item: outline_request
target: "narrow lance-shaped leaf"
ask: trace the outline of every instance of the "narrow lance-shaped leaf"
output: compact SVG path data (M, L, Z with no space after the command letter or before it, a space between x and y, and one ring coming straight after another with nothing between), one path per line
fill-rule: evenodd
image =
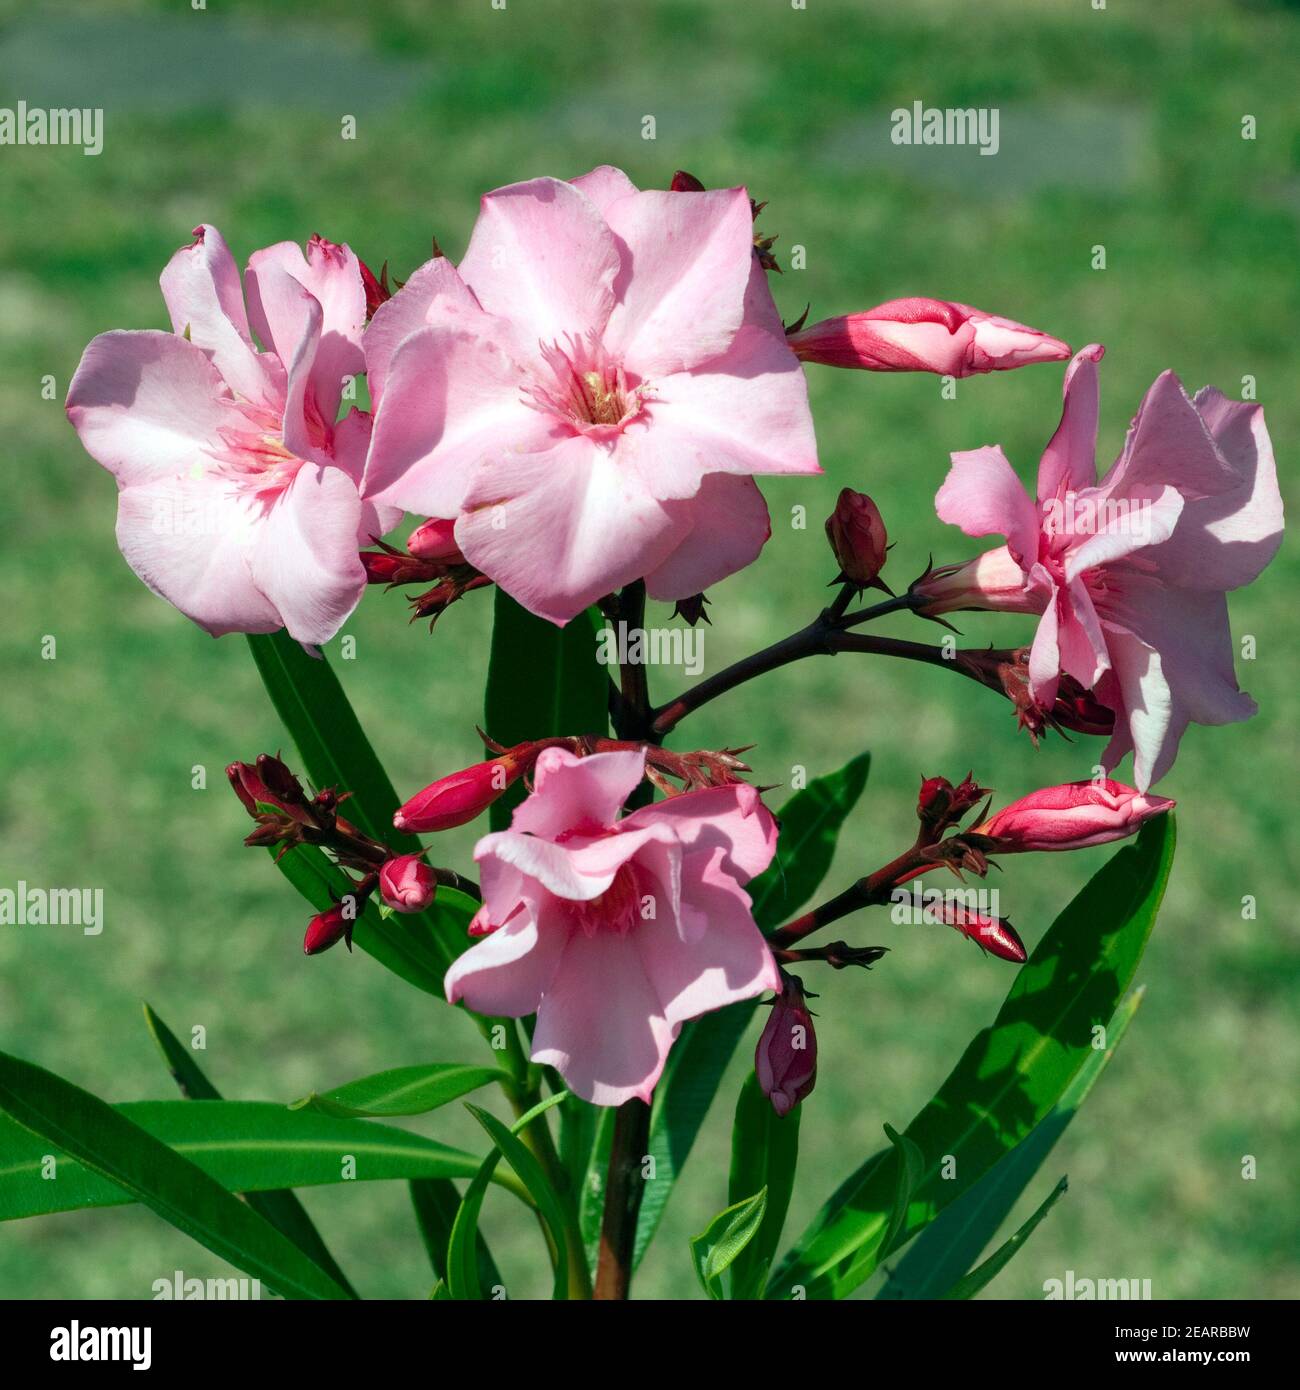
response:
M950 1289L943 1297L948 1300L966 1300L972 1298L992 1281L1021 1248L1068 1187L1068 1178L1063 1176L1048 1197L1023 1225L990 1257Z
M776 1253L794 1184L802 1107L796 1106L784 1117L777 1115L768 1097L763 1094L755 1074L750 1072L740 1090L733 1127L728 1196L733 1204L742 1200L745 1194L762 1189L767 1193L766 1207L759 1231L734 1260L731 1269L732 1298L747 1299L760 1295L771 1263Z
M448 1246L453 1226L462 1201L455 1184L447 1179L414 1179L408 1185L421 1238L443 1293L430 1296L451 1298L446 1289ZM502 1286L501 1275L480 1231L476 1239L476 1269L480 1286L491 1289Z
M415 1115L436 1109L485 1085L507 1079L505 1073L495 1068L463 1064L439 1063L397 1068L367 1076L321 1093L314 1092L292 1104L291 1109L311 1108L322 1113L346 1117L377 1117Z
M724 1297L723 1276L732 1264L754 1239L762 1225L767 1198L766 1188L730 1206L715 1217L705 1231L691 1239L690 1244L693 1264L702 1287L710 1299L719 1300Z
M246 1193L243 1200L284 1234L337 1281L352 1298L357 1293L324 1243L301 1202L292 1191L286 1190ZM199 1067L191 1049L185 1048L163 1020L146 1002L143 1006L146 1023L183 1095L194 1101L220 1100L221 1096Z
M500 589L495 590L493 631L485 700L485 731L496 741L507 746L544 737L607 733L608 727L609 673L597 660L596 627L601 620L595 609L579 615L562 629L530 613ZM514 806L524 797L524 787L517 783L490 808L491 829L506 828Z
M478 1219L489 1182L493 1179L505 1151L494 1139L494 1147L478 1168L466 1191L453 1222L448 1245L445 1280L448 1296L457 1300L480 1301L483 1297L477 1253ZM563 1091L540 1102L515 1121L508 1132L515 1137L537 1118L565 1099L568 1093Z
M286 1236L193 1163L165 1145L109 1105L57 1075L5 1053L0 1053L0 1108L33 1135L73 1157L85 1167L114 1184L188 1236L285 1297L321 1299L348 1298L348 1292ZM202 1111L214 1104L178 1103L190 1111ZM59 1179L38 1185L57 1187Z
M1116 1050L1145 992L1141 986L1123 1003L1106 1028L1104 1047L1094 1050L1053 1109L1022 1142L1004 1156L991 1170L925 1227L891 1271L877 1298L883 1300L939 1298L974 1265L1082 1104Z
M1091 1052L1092 1029L1108 1021L1131 982L1155 919L1172 861L1175 834L1172 816L1164 815L1144 825L1135 843L1117 852L1062 913L1019 973L993 1025L979 1033L941 1089L905 1131L926 1157L926 1170L900 1230L885 1244L897 1178L897 1157L871 1161L848 1178L769 1281L768 1297L789 1297L796 1288L808 1297L843 1297L870 1276L877 1264L971 1186L1037 1125L1058 1101ZM945 1181L939 1170L945 1154L956 1160L956 1176Z
M635 1257L638 1262L651 1242L672 1191L740 1039L744 1036L757 1005L747 1000L686 1023L672 1050L653 1100L649 1153L654 1158L656 1178L646 1185L638 1220ZM817 779L791 797L778 812L781 829L777 860L748 886L758 924L767 933L779 927L816 892L828 869L839 832L864 789L871 756L863 752L836 772ZM599 1186L604 1168L594 1169L603 1156L596 1151L587 1179L592 1186Z
M342 1119L309 1111L292 1112L281 1103L213 1100L197 1104L187 1101L131 1102L109 1108L131 1125L197 1166L229 1192L243 1193L329 1184L427 1177L471 1179L480 1167L477 1156L392 1126L356 1119ZM72 1155L58 1158L58 1181L41 1181L43 1162L51 1147L24 1127L0 1116L0 1221L88 1207L121 1205L137 1199L134 1193ZM495 1181L531 1203L513 1172L505 1171Z

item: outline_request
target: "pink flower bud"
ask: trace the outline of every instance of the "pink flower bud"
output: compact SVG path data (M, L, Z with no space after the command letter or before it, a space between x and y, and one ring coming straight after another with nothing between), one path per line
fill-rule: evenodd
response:
M843 578L861 588L874 584L886 561L887 539L886 528L878 508L869 496L845 487L840 493L835 509L825 523L826 533Z
M420 559L450 564L464 562L464 557L455 541L454 534L455 521L432 518L422 523L408 538L407 549L410 554Z
M1147 819L1170 810L1176 804L1172 799L1142 793L1110 779L1070 783L1039 790L1010 804L969 833L995 842L987 847L993 853L1072 850L1119 840L1134 834Z
M419 852L392 858L385 862L379 870L379 890L384 902L395 911L405 913L420 912L431 904L436 893L437 881L433 869L423 861Z
M1043 606L1042 595L1030 586L1024 570L1006 546L1000 546L964 563L942 566L930 570L912 585L908 593L919 601L915 610L927 617L965 609L980 609L1028 614L1041 614Z
M760 1087L770 1100L778 1116L784 1116L815 1088L817 1045L811 1014L804 1001L805 997L801 981L793 975L782 975L783 990L777 996L756 1048L755 1069Z
M519 749L508 750L492 760L477 764L435 781L402 805L392 818L396 829L410 833L428 833L460 826L474 819L499 797L527 768L533 759L533 745L521 745Z
M864 312L827 319L789 335L787 342L800 359L832 366L880 371L926 371L956 377L1069 358L1070 350L1067 344L1017 322L991 315L962 304L915 297L891 301Z

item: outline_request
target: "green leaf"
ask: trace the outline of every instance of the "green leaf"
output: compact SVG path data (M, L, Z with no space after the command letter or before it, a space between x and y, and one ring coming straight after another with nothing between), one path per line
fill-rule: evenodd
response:
M323 1093L312 1093L290 1105L295 1110L309 1107L326 1114L347 1117L378 1117L422 1114L440 1107L487 1084L508 1079L505 1073L495 1068L462 1064L439 1063L396 1068L361 1078Z
M226 1190L241 1193L349 1182L425 1177L472 1178L480 1167L476 1156L402 1130L364 1120L335 1118L308 1111L291 1112L280 1103L236 1101L154 1101L109 1107L121 1118L198 1166ZM57 1181L42 1181L43 1158L52 1150L21 1126L0 1118L0 1220L131 1202L136 1196L98 1171L75 1161L77 1154L59 1160ZM497 1180L520 1196L522 1185L510 1173Z
M732 1297L741 1300L760 1296L768 1268L776 1254L793 1187L798 1154L798 1139L802 1107L796 1106L784 1117L778 1116L751 1071L740 1089L733 1128L728 1197L732 1204L741 1200L743 1195L763 1188L767 1194L766 1208L758 1234L735 1259L731 1272Z
M366 833L402 854L420 849L417 839L393 828L392 815L400 803L394 787L375 754L339 682L325 657L313 658L283 630L272 634L252 634L247 640L271 700L298 749L306 775L317 790L330 786L350 793L346 817Z
M308 656L299 644L282 632L249 635L248 643L267 690L302 759L302 770L317 789L331 786L350 793L346 814L355 825L399 854L420 850L419 840L392 827L392 815L400 803L395 789L373 750L327 660ZM441 998L444 971L469 944L464 930L477 905L463 893L443 886L426 912L384 917L372 902L358 920L352 941L410 984ZM350 890L349 880L317 847L299 846L277 859L280 869L319 912Z
M461 1206L461 1197L454 1183L444 1179L414 1179L408 1185L423 1243L441 1288L445 1291L448 1246L456 1216ZM476 1273L481 1286L492 1288L502 1285L501 1277L481 1231L476 1238Z
M468 1102L466 1107L479 1122L528 1190L545 1224L553 1251L554 1271L553 1299L559 1301L567 1300L569 1260L577 1255L568 1248L565 1220L561 1201L537 1159L515 1134L494 1116Z
M485 699L485 730L494 740L508 746L536 738L585 734L606 734L608 727L609 674L597 661L596 630L604 622L595 608L579 615L563 629L530 613L500 589L495 589L493 633ZM512 809L525 794L518 783L491 807L490 819L493 830L507 827Z
M345 1289L276 1228L192 1162L166 1146L109 1105L57 1075L5 1053L0 1053L0 1107L44 1149L54 1146L155 1212L171 1225L285 1297L329 1299L350 1297ZM202 1111L219 1102L197 1105L185 1101L176 1103L190 1112ZM62 1183L56 1166L54 1180L35 1179L36 1186L55 1187Z
M870 769L871 754L864 751L835 773L816 779L788 801L779 811L780 834L776 856L772 864L748 886L756 921L767 932L782 925L813 896L829 871L841 828L863 792Z
M729 1062L754 1013L754 1001L745 1001L686 1023L672 1049L653 1100L649 1152L655 1161L656 1178L646 1185L638 1220L635 1259L638 1263L653 1238L676 1180L685 1164ZM829 866L838 834L864 789L871 756L864 752L836 772L815 780L787 801L778 813L781 829L779 860L748 885L758 925L765 930L776 929L816 891ZM588 1173L589 1183L602 1156L597 1150ZM596 1173L594 1187L603 1182L603 1166Z
M724 1297L722 1281L723 1274L754 1239L762 1224L767 1198L766 1188L730 1206L713 1218L706 1230L691 1239L690 1245L693 1263L701 1285L709 1299L719 1300Z
M328 1273L354 1298L358 1295L327 1248L302 1204L291 1190L245 1194L247 1204L283 1233ZM183 1095L189 1099L198 1101L221 1100L221 1096L199 1067L191 1049L185 1048L147 1002L143 1006L146 1023Z
M477 1250L479 1216L488 1185L494 1176L505 1150L494 1141L494 1147L478 1167L455 1216L448 1244L445 1279L448 1297L457 1300L479 1301L483 1298ZM561 1092L540 1102L515 1121L508 1132L513 1136L523 1131L533 1120L566 1098L568 1092Z
M877 1299L888 1300L939 1298L973 1266L1082 1104L1116 1050L1145 992L1140 987L1123 1003L1107 1027L1105 1049L1093 1050L1054 1108L1030 1134L922 1231L891 1272Z
M600 1107L595 1123L595 1130L588 1154L585 1175L578 1192L579 1225L589 1269L597 1268L605 1192L616 1110L612 1107ZM658 1183L647 1183L643 1193L643 1205L655 1188Z
M926 1169L901 1227L887 1244L899 1156L872 1159L842 1184L838 1195L802 1237L769 1282L768 1297L786 1297L797 1286L810 1298L844 1297L869 1277L879 1262L969 1188L1049 1113L1092 1052L1093 1029L1108 1022L1131 982L1156 917L1173 858L1175 831L1172 815L1149 821L1133 844L1117 852L1062 913L1018 974L997 1018L974 1039L948 1079L905 1132L925 1155ZM946 1180L939 1171L947 1154L956 1161L956 1176Z
M1024 1224L987 1260L951 1288L942 1296L947 1300L966 1300L972 1298L986 1286L1016 1254L1056 1202L1067 1191L1068 1181L1064 1175L1048 1197Z
M896 1154L897 1183L892 1203L884 1242L885 1248L891 1248L904 1226L913 1195L920 1183L925 1167L925 1156L915 1143L886 1124L884 1130Z

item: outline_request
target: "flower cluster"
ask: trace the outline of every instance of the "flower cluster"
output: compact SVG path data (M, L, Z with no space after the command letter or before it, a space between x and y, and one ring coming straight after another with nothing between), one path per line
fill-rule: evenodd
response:
M826 521L837 593L807 627L655 706L642 671L626 662L609 702L614 727L575 729L504 748L485 736L486 759L439 778L392 812L401 837L465 826L498 801L512 809L475 847L480 885L363 833L341 813L347 792L325 787L311 796L278 757L230 765L230 783L256 824L248 844L327 852L347 888L310 921L308 955L345 940L366 910L421 914L449 882L478 899L467 948L445 973L446 998L490 1017L533 1017L530 1057L595 1105L648 1101L685 1022L769 991L776 997L754 1057L758 1078L779 1116L811 1094L817 1070L812 1015L796 965L873 966L886 948L807 938L855 910L902 900L1013 965L1029 953L1007 918L978 904L929 900L916 882L928 869L983 879L997 855L1090 848L1126 837L1174 804L1149 788L1168 771L1187 726L1245 719L1256 707L1236 684L1225 593L1256 578L1279 546L1283 512L1262 408L1161 374L1142 402L1116 464L1098 481L1095 468L1100 345L1078 351L1064 371L1064 409L1029 497L999 447L957 453L935 500L939 520L1006 544L923 572L897 593L883 580L892 534L872 497L846 486ZM668 601L692 625L705 617L706 590L752 563L771 534L758 476L821 473L804 372L810 366L965 377L1071 358L1059 338L957 302L914 296L787 329L768 288L776 238L754 229L765 204L679 171L667 188L644 190L607 165L572 180L540 177L489 192L459 264L438 252L395 289L350 249L319 237L255 250L242 273L217 229L201 225L160 277L172 331L109 331L89 344L69 389L66 410L86 449L118 482L118 543L139 578L211 634L285 632L311 651L337 634L369 585L420 586L413 614L434 619L467 594L494 585L536 617L561 628L596 605L608 620L639 622L647 599ZM1134 787L1103 777L1038 789L990 815L991 793L971 779L923 781L910 845L835 897L784 925L759 924L747 885L760 874L784 875L776 823L737 748L672 752L662 742L697 707L795 659L840 651L896 657L954 671L1008 699L1027 731L1108 737L1100 767L1110 773L1131 750ZM1035 617L1033 640L998 649L941 649L864 630L889 612L941 623L970 607ZM420 518L403 545L386 540L407 511ZM364 374L370 409L353 406ZM857 609L869 588L889 597Z

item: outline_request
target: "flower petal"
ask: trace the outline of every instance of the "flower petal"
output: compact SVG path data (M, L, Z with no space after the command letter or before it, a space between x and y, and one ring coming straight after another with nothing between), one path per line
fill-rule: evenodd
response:
M1094 486L1096 479L1095 459L1099 398L1097 365L1104 355L1104 347L1094 344L1082 349L1071 361L1064 376L1062 417L1057 429L1040 458L1037 488L1038 502Z
M256 506L236 493L222 477L201 472L195 475L164 478L125 488L118 497L117 540L126 561L146 585L215 637L231 632L271 632L283 625L274 606L254 582L247 559L248 546L259 519Z
M753 918L748 895L738 886L725 862L727 855L723 846L716 846L711 853L686 856L682 887L683 911L688 909L705 928L684 937L664 930L664 920L643 924L631 935L669 1023L676 1025L710 1011L779 987L780 977L776 962Z
M398 347L414 332L431 324L430 308L444 300L457 305L466 313L476 307L476 301L448 258L440 256L428 260L410 276L399 290L376 311L363 337L368 388L373 406L377 412L383 396L392 359Z
M217 229L205 223L194 229L195 242L175 252L159 280L175 334L184 335L209 357L233 392L253 403L277 405L282 385L274 360L256 352L252 344L238 270L228 247Z
M535 1012L551 985L564 951L567 935L561 924L546 921L540 930L537 917L527 906L504 925L482 938L451 965L444 980L445 995L450 1003L462 1001L474 1012L491 1016L524 1017Z
M365 571L358 557L357 538L362 506L354 484L340 469L306 464L269 507L251 542L249 562L254 581L273 603L290 635L304 644L319 645L334 636L359 602L366 585Z
M531 1056L535 1062L556 1067L575 1096L594 1104L613 1107L635 1097L649 1102L678 1029L664 1017L662 1002L647 977L637 941L639 931L623 935L615 932L573 933L538 1009Z
M511 319L519 328L521 341L551 343L566 334L579 335L603 331L614 302L614 282L619 270L619 254L611 232L590 198L572 185L552 178L540 178L504 187L484 196L469 247L458 270L485 310Z
M697 192L646 191L614 202L607 210L609 224L623 247L623 265L617 285L618 301L610 315L604 343L633 372L652 379L694 367L727 350L741 325L753 254L753 218L748 196L743 188Z
M637 188L622 170L610 165L603 165L569 181L573 186L583 192L594 204L603 217L611 204L618 199L639 192Z
M530 611L562 626L600 597L659 568L679 540L673 512L649 493L640 478L622 464L620 448L609 449L582 436L572 436L544 451L484 458L468 490L455 531L456 542L468 560ZM401 500L398 489L387 494ZM447 514L434 507L431 514Z
M394 354L386 378L383 403L376 416L363 487L363 494L426 516L454 517L460 509L479 465L490 457L551 446L552 422L523 403L519 387L522 372L514 357L510 326L474 308L439 302L437 323L407 336Z
M1038 556L1038 517L1034 506L1000 447L987 446L976 450L951 453L952 466L935 499L936 512L941 520L958 526L968 537L1003 534L1014 557L1027 570Z
M655 600L677 600L699 593L748 566L755 560L772 533L767 505L753 478L717 473L705 476L695 496L665 504L676 520L680 542L664 561L646 575L647 593Z
M642 781L646 756L642 750L614 751L580 757L562 748L547 748L538 757L534 771L534 792L515 810L510 828L551 840L579 826L606 829L614 826L628 797Z
M155 481L211 464L211 448L220 446L219 429L230 421L224 381L204 352L184 339L160 331L116 331L98 335L87 347L67 391L66 411L86 450L125 487Z

